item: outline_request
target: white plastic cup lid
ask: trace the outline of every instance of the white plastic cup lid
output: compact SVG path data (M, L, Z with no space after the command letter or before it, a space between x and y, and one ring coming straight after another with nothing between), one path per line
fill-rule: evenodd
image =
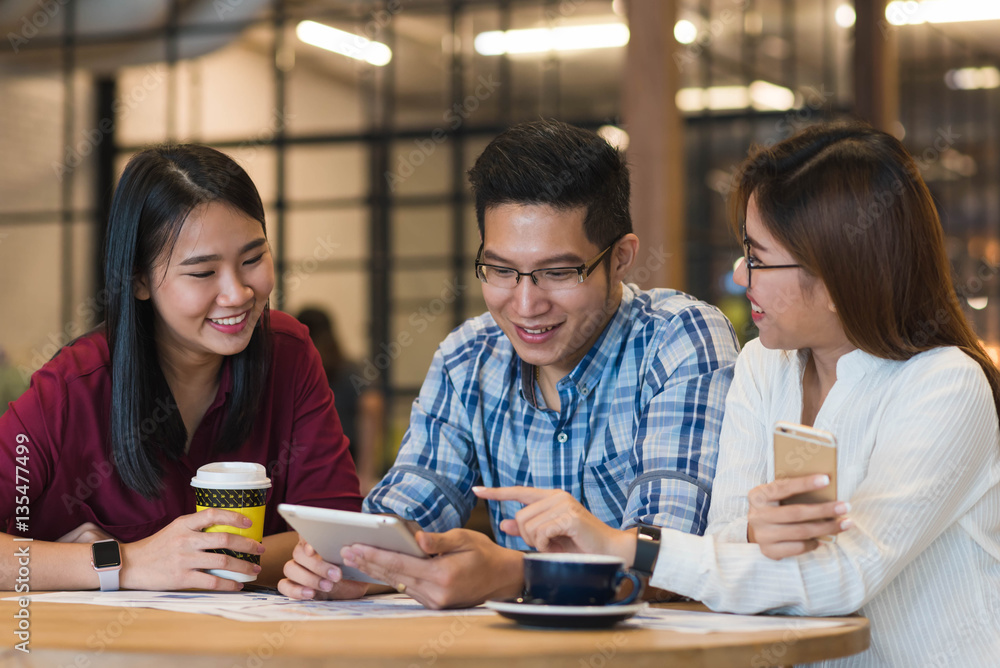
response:
M271 480L267 477L265 467L261 464L250 462L216 462L202 466L198 470L196 476L191 479L191 486L198 488L223 489L258 489L271 487Z

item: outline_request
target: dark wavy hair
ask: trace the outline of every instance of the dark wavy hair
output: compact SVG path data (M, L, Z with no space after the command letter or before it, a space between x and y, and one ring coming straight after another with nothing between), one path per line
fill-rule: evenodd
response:
M161 255L171 253L185 221L192 210L206 203L221 202L259 222L266 235L264 210L258 191L245 171L230 156L200 145L169 145L147 149L130 158L113 195L108 224L105 257L105 287L108 300L105 323L111 362L110 453L120 476L128 487L149 499L158 496L162 483L163 459L176 460L183 456L188 434L159 363L154 334L154 309L151 301L136 299L132 290L138 276L149 276ZM266 305L246 349L231 357L232 392L228 401L228 413L214 448L218 452L233 452L251 433L269 371L271 354L269 312Z
M631 231L629 168L624 155L594 132L553 120L542 120L514 125L496 137L485 149L469 172L469 179L474 193L479 235L484 236L485 211L489 208L506 204L544 204L562 210L586 206L584 229L587 239L602 249ZM612 255L608 254L604 259L609 263Z
M751 195L765 227L809 273L823 281L851 344L881 359L903 360L936 347L957 346L983 367L1000 414L1000 374L964 316L953 283L940 220L931 195L912 157L895 137L858 121L815 125L773 146L754 148L736 176L736 187L731 200L733 229L742 240L742 227Z

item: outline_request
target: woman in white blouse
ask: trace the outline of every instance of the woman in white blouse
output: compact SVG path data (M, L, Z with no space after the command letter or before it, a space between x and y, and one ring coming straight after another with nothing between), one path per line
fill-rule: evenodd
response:
M964 318L954 289L941 226L932 199L913 160L896 139L861 123L814 126L792 138L752 153L740 172L732 203L746 252L735 279L746 288L760 336L742 351L728 398L708 526L705 537L663 529L650 584L699 600L715 610L743 613L772 612L808 615L864 614L872 625L871 648L863 654L825 663L831 666L1000 666L1000 434L997 427L1000 375ZM517 500L528 505L503 530L516 531L538 550L615 553L631 565L636 554L636 530L618 531L599 522L572 499L551 490L508 488L479 491L484 498ZM817 476L774 481L772 430L779 419L833 432L838 442L838 502L778 506L782 498L828 484ZM834 543L816 540L827 534L840 534Z

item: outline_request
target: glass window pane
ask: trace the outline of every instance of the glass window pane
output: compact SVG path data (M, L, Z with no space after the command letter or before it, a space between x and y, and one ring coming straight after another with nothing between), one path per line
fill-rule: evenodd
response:
M360 360L369 354L369 284L368 275L365 271L309 272L304 270L309 266L303 263L292 263L289 269L300 272L298 281L289 281L286 290L285 310L293 315L307 307L318 307L333 315L341 342L349 358Z
M290 202L315 200L319 201L342 198L363 198L368 191L368 154L364 144L347 144L290 146L287 150L286 174L287 196Z
M198 86L192 101L200 123L200 132L192 134L201 136L203 142L222 141L248 141L254 144L270 141L280 120L280 113L275 106L274 74L271 54L273 34L269 27L263 26L250 29L232 44L198 59L200 67Z
M398 308L392 318L392 343L389 351L398 350L392 361L392 380L395 385L405 387L418 387L425 377L434 353L439 345L454 327L449 307L441 300L433 300L417 308Z
M391 193L396 196L440 194L450 192L452 180L451 144L441 129L436 129L426 136L392 142L389 158L390 173L384 176L388 180Z
M248 144L235 147L226 147L219 149L234 159L247 173L255 185L265 206L272 205L276 198L277 157L274 147Z
M452 212L449 206L411 206L407 207L396 207L393 212L392 224L393 228L393 254L397 257L425 257L433 255L444 255L450 252L452 241Z
M61 303L62 277L56 260L60 253L62 234L61 226L56 220L0 226L0 284L7 286L23 286L24 289L5 289L3 305L4 317L0 319L0 340L12 363L29 374L49 360L60 347L81 333L73 328L64 329L61 324ZM50 261L39 261L40 253L50 257Z
M368 94L364 88L374 66L304 43L295 36L291 27L285 39L294 54L294 65L286 74L287 126L290 135L331 134L352 134L362 132L368 121L363 112L365 98ZM347 31L357 32L357 27L349 24L318 19L316 21Z
M367 209L360 207L315 210L289 211L286 217L287 224L286 239L287 246L286 257L292 261L312 258L320 262L331 260L345 260L366 261L368 257L369 214Z
M400 128L419 127L449 129L445 123L446 112L451 106L450 74L451 70L451 50L446 48L450 41L445 39L450 33L448 15L410 14L403 12L396 16L392 23L395 39L393 58L396 90L396 123Z
M67 176L67 167L88 159L73 149L68 157L64 145L61 113L54 113L64 105L63 81L57 76L41 77L0 77L0 144L4 149L4 160L0 161L0 212L45 212L58 211L61 207L61 180ZM80 107L81 118L76 122L90 124L85 108ZM89 145L81 144L81 148L92 154Z

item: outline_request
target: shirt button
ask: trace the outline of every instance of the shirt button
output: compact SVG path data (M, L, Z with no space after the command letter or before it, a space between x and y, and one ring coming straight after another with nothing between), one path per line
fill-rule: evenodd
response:
M585 385L584 387L581 387L580 390L581 394L586 395L589 393L589 387L588 389Z
M564 432L560 432L557 436L557 441L560 443L565 443L568 439L568 435Z

